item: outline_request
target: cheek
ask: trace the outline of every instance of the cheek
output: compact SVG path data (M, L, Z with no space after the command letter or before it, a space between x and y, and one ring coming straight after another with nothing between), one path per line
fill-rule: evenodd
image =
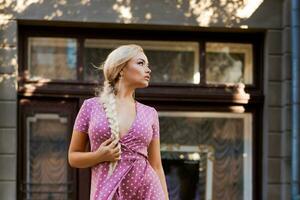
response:
M131 67L129 70L128 68L127 75L128 80L139 80L141 79L143 75L142 70L139 70L138 67L133 67L135 66Z

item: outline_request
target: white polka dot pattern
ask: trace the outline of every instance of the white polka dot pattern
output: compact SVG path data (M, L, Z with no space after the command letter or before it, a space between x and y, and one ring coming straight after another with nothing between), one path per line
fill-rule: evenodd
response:
M156 139L159 138L159 120L157 110L153 107L148 106L137 101L136 108L137 110L136 117L129 130L125 135L120 138L121 150L122 152L121 159L118 163L116 168L111 176L109 178L107 175L109 167L109 162L102 162L92 168L90 200L132 200L158 200L165 199L164 193L158 176L148 161L148 154L147 149L152 139ZM101 143L108 139L111 135L110 127L108 125L108 121L103 107L99 102L96 96L84 101L78 113L74 123L73 131L88 134L90 141L91 151L95 151Z

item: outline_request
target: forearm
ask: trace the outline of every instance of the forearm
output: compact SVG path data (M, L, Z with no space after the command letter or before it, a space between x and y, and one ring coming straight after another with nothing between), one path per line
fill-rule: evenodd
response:
M159 178L164 192L166 197L166 200L169 200L168 195L168 193L166 181L164 171L162 167L158 167L160 168L154 168L154 169L157 174Z
M73 152L69 153L69 162L70 166L77 168L86 168L91 167L101 162L100 156L95 152Z

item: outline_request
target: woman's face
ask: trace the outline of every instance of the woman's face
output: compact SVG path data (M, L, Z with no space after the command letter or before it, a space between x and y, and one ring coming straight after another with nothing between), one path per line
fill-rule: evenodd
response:
M149 84L151 71L148 66L148 60L146 56L143 52L140 52L127 63L126 67L124 67L123 72L123 81L128 85L131 87L136 88L143 88L148 86Z

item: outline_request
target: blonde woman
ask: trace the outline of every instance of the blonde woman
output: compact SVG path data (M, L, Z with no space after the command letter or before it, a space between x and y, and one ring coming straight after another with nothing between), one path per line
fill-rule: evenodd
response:
M92 167L90 199L93 200L131 200L163 200L168 199L168 193L164 173L161 162L159 132L159 122L157 110L153 107L141 103L134 99L134 93L136 88L143 88L147 87L149 83L151 70L149 69L147 57L140 46L133 44L120 46L110 53L104 63L103 68L105 80L99 94L94 97L85 100L81 107L74 123L72 137L69 149L69 163L72 167L81 168ZM91 147L91 152L83 152L89 139Z

